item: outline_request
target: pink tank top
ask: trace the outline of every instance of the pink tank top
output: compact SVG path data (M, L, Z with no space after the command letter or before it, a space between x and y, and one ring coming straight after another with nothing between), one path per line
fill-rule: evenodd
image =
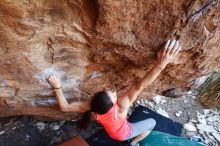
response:
M114 139L119 140L124 140L130 136L132 128L130 123L126 120L128 119L119 119L116 117L116 113L118 108L118 106L116 103L107 113L102 115L96 114L96 119L99 123L103 124L102 125L110 136L111 137Z

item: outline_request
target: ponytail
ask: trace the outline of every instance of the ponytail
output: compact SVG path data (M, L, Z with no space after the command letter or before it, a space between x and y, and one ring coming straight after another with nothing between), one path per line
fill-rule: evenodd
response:
M89 123L91 120L91 110L87 111L86 111L82 117L78 122L77 124L78 128L82 129L86 129L88 127Z

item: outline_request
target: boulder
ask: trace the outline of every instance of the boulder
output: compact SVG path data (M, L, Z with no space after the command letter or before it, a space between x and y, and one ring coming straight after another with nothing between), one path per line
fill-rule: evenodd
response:
M62 80L64 93L69 102L88 99L96 92L104 89L111 90L117 90L122 92L134 83L143 77L146 72L150 70L155 63L157 52L169 38L179 38L182 48L176 59L171 63L151 85L146 88L144 92L150 97L178 88L186 89L191 88L192 84L196 79L209 74L220 68L220 25L219 21L220 15L220 4L219 0L198 0L190 1L180 0L176 1L170 0L98 0L60 0L59 2L50 0L21 0L17 1L9 0L1 0L0 7L0 100L0 116L29 115L40 118L47 119L61 119L70 120L78 116L75 114L61 112L54 97L54 93L46 78L51 72ZM145 96L141 98L149 98Z

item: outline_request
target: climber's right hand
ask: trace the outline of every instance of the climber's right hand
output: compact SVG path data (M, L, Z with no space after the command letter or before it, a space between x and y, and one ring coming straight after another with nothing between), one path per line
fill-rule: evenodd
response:
M171 40L169 39L166 43L164 47L157 53L157 66L163 69L165 68L167 64L171 62L176 56L177 54L181 49L180 44L179 46L179 41L175 40L176 39Z

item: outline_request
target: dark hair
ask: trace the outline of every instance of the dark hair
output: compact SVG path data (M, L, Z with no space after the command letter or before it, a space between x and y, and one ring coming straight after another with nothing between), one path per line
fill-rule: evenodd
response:
M91 120L91 112L94 112L101 115L106 113L112 108L113 104L111 100L106 91L102 91L97 93L93 96L93 97L91 101L91 109L89 111L85 112L81 120L79 120L78 124L78 128L79 127L83 129L86 129L87 128L89 123Z

